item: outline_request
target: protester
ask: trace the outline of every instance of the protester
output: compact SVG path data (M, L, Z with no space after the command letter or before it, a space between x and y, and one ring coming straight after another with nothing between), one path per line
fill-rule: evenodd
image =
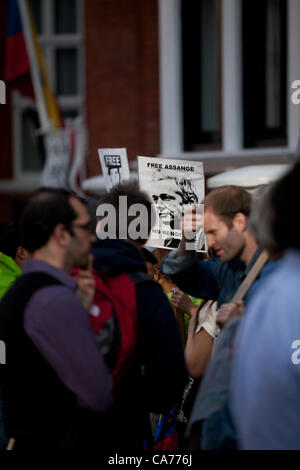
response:
M227 186L211 191L204 200L204 229L209 249L214 251L215 257L209 260L198 261L196 252L187 248L191 243L188 237L190 232L194 231L203 224L202 217L197 215L191 218L189 210L183 218L183 236L179 248L165 257L161 265L162 272L171 276L174 282L185 292L197 297L208 299L217 300L218 308L225 303L229 303L241 283L259 256L260 250L254 236L248 230L247 223L250 212L251 196L245 189L235 186ZM231 307L231 317L240 315L240 307L233 303ZM271 265L267 264L260 274L260 278L271 269ZM257 287L258 280L251 290L251 294Z
M20 276L22 272L21 270L23 261L28 258L29 255L27 251L22 245L21 239L20 224L15 222L11 222L2 229L0 236L0 300L2 298L8 289L12 286L16 279Z
M209 249L214 251L217 257L207 261L198 261L194 252L186 250L189 234L185 231L185 235L177 252L170 254L162 264L162 271L168 273L179 286L191 294L201 296L207 299L217 300L218 307L223 306L220 312L219 322L230 326L229 338L233 340L238 323L230 324L234 318L238 319L243 312L243 304L239 302L229 302L260 255L260 250L253 234L248 230L247 223L250 212L251 196L247 191L239 187L229 186L212 191L204 200L204 228ZM195 422L199 419L211 418L205 420L202 430L202 444L204 448L236 447L235 431L232 425L226 397L228 396L231 365L230 353L224 355L224 367L221 366L222 358L220 352L213 360L206 378L199 391L192 418ZM202 405L203 401L201 397L208 390L226 389L226 393L220 395L214 406L217 412L210 416L211 411L204 412ZM274 268L273 263L269 262L261 271L259 278L252 286L245 299L246 303L258 286ZM183 220L183 229L194 232L200 220L185 216ZM199 360L199 371L203 374L209 355L204 353L202 365ZM217 375L218 361L221 369ZM223 340L219 345L222 349Z
M160 413L167 412L180 401L182 393L188 379L182 348L173 312L166 296L159 285L146 274L147 270L141 249L146 242L151 229L151 218L152 212L151 203L147 195L140 191L135 183L124 183L114 188L102 198L97 212L100 220L97 227L97 235L104 239L99 239L93 249L95 269L107 276L115 276L125 273L136 283L137 333L137 341L131 365L115 391L115 412L107 432L112 432L113 438L111 445L114 449L127 448L143 449L143 440L150 437L151 433L149 426L149 412ZM137 232L133 233L129 230L136 218L128 214L136 203L145 209L143 227L136 224ZM116 215L116 225L114 234L105 229L105 217L99 213L104 208L110 207ZM121 212L120 203L120 198L126 196L128 212ZM148 222L146 233L140 232Z
M284 255L277 268L267 280L247 307L236 341L236 357L234 363L232 409L240 443L241 449L260 449L281 450L300 449L300 425L298 413L298 395L300 380L299 358L300 354L299 328L300 308L299 298L300 272L300 245L298 231L291 227L298 211L298 202L297 191L299 187L300 165L298 161L290 172L272 186L264 207L264 234L260 230L260 235L266 247L277 254L281 251Z
M22 222L23 244L31 254L31 258L23 263L23 275L19 277L0 303L0 337L6 346L6 363L0 370L4 404L5 427L7 436L15 439L15 450L57 450L83 448L88 444L88 437L97 427L91 425L99 422L101 415L112 403L112 378L99 352L89 321L87 313L76 294L77 284L70 274L73 267L87 268L91 242L95 238L90 231L90 218L83 201L63 190L42 189L36 192L29 201L24 212ZM90 284L81 297L86 307L90 307L94 294L94 284Z

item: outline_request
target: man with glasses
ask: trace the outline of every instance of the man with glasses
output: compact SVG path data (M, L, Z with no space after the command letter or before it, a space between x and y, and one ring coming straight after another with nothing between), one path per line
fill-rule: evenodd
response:
M24 262L23 273L3 299L0 306L0 339L6 343L6 366L1 366L0 375L3 394L6 434L15 440L15 449L71 450L78 446L84 447L83 436L93 432L93 424L97 423L99 412L105 411L112 403L112 382L110 372L104 363L91 328L87 310L91 305L94 294L94 285L90 277L86 279L85 295L77 296L77 284L70 274L74 267L87 268L91 244L95 239L90 230L91 220L84 203L78 198L63 190L43 189L35 193L26 206L22 221L23 244L31 254L31 259Z

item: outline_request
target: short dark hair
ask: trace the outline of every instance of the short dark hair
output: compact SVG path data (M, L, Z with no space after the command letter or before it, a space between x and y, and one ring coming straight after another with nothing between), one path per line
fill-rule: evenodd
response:
M22 245L21 236L21 228L19 222L11 222L5 226L1 231L0 236L0 251L4 254L14 259L16 256L17 248Z
M300 175L300 162L298 161L287 174L273 184L268 195L269 209L268 219L270 227L271 234L279 250L285 250L291 248L300 249L300 239L298 231L296 228L295 217L296 219L299 209L299 200L297 196L299 187Z
M131 222L135 220L135 216L130 216L126 213L127 219L127 225L126 223L127 231L125 237L123 231L120 227L119 222L119 205L121 196L127 196L127 205L128 209L135 204L140 204L146 207L148 228L147 238L141 237L134 241L143 242L147 240L152 227L152 223L155 219L155 213L150 198L147 193L141 191L137 182L124 182L113 187L111 191L104 195L102 197L99 202L99 207L104 204L109 204L113 206L116 212L116 238L126 238L131 239L130 235L128 232L128 228ZM104 218L103 216L97 218L100 220Z
M77 197L70 192L63 189L45 188L41 188L34 193L26 204L22 217L21 226L23 245L29 252L33 252L46 245L56 226L61 223L65 225L66 229L72 234L71 224L77 216L69 201L71 197Z
M211 210L229 226L230 226L234 217L237 213L241 213L248 217L249 217L251 204L251 196L249 192L243 188L238 186L224 186L213 190L207 195L203 201L204 207L204 211Z

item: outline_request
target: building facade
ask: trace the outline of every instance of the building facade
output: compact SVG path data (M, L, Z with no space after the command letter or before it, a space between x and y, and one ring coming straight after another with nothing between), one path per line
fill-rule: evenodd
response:
M284 163L293 161L299 132L299 106L292 103L292 83L300 78L300 0L161 0L30 0L52 85L65 118L83 117L86 124L88 140L87 165L88 177L100 174L97 147L126 147L132 169L136 168L136 155L154 156L203 161L206 174L210 175L227 169L251 164ZM41 138L37 138L38 122L34 102L7 88L6 104L0 104L0 223L7 222L33 189L39 186L44 154ZM0 4L0 81L4 75L4 56L8 0L2 0Z

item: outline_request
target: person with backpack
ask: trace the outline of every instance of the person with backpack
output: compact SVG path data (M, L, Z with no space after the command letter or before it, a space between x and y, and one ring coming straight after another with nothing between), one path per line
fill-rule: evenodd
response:
M23 262L23 273L0 302L0 339L6 346L6 364L0 366L0 383L3 395L5 428L7 436L15 441L14 450L19 451L46 451L73 450L85 443L82 437L92 432L92 426L113 403L111 375L100 354L90 324L87 312L94 296L94 285L86 278L86 291L77 297L77 284L70 274L75 265L85 270L88 264L91 244L95 239L90 230L90 217L83 202L66 191L57 189L41 189L32 196L23 212L22 223L23 246L31 253L31 258Z
M146 242L150 233L153 213L150 200L146 194L140 191L136 183L124 183L115 187L101 199L97 212L99 219L97 227L97 234L100 239L93 245L94 269L96 276L96 301L99 294L98 309L94 308L94 330L97 337L97 323L101 324L101 315L105 313L102 303L105 297L113 306L113 314L105 324L106 339L110 334L112 341L109 348L104 340L103 328L98 328L101 337L98 342L108 354L114 379L114 405L107 422L107 435L112 437L108 444L113 450L128 449L144 450L144 440L151 442L152 438L149 419L149 412L158 413L167 413L180 402L184 388L188 381L188 375L185 364L183 351L174 314L168 300L161 287L148 275L142 248ZM134 224L133 209L138 206L143 211L143 217L137 225L135 234L130 229ZM114 230L110 230L106 223L105 211L112 215L115 222ZM125 200L127 209L123 209Z

